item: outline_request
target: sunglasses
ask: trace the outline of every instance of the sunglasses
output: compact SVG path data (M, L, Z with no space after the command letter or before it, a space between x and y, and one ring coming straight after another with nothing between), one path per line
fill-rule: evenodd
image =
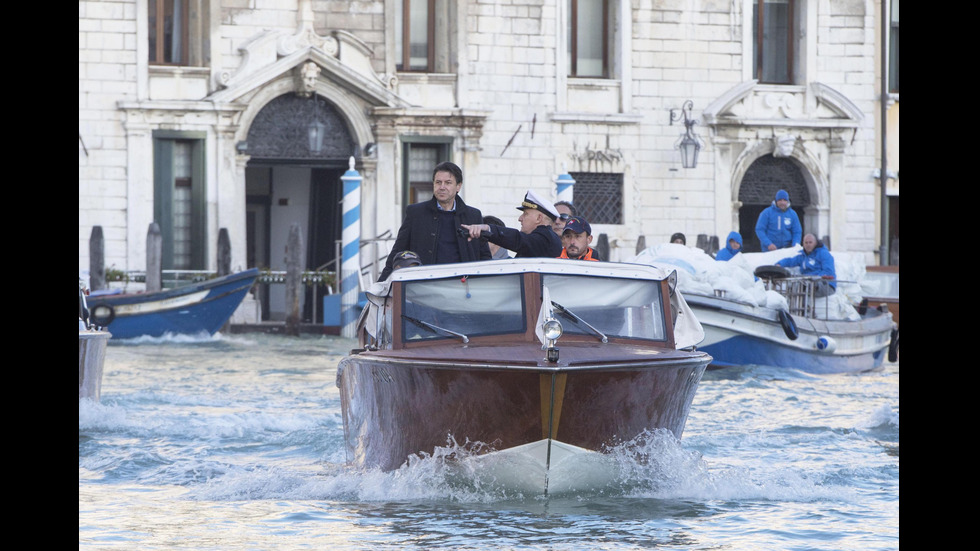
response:
M563 221L567 221L569 219L570 215L565 213L563 213L559 215L559 219Z

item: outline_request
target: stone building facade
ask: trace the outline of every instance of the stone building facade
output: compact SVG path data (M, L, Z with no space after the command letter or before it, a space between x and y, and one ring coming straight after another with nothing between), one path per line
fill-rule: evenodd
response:
M397 229L406 205L426 197L426 181L438 160L453 160L465 171L462 195L467 203L516 227L517 205L528 187L557 200L555 179L571 174L575 204L609 240L611 261L633 257L639 236L656 245L675 232L723 236L734 229L745 233L778 188L787 188L807 231L829 239L833 250L861 253L875 264L881 242L881 189L873 173L880 164L880 7L872 0L176 0L177 14L156 0L84 0L79 3L79 267L88 269L90 230L101 225L106 239L106 264L126 271L143 269L147 228L155 220L164 231L165 268L214 269L217 232L229 229L233 270L253 266L281 269L290 224L301 224L310 270L334 260L340 233L341 177L352 157L360 177L361 264L368 279ZM703 145L695 168L682 168L677 147L685 113L698 122L692 127ZM308 142L309 123L316 122L325 138L319 151ZM897 93L894 108L896 133L887 172L897 172ZM765 33L780 34L774 43L757 30L761 6ZM420 8L429 18L402 17Z

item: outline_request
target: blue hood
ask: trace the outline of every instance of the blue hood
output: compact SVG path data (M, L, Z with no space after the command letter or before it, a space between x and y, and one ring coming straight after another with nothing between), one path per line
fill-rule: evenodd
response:
M726 247L727 249L729 240L735 240L741 248L744 244L743 243L742 237L739 232L735 231L731 231L728 235L725 241Z

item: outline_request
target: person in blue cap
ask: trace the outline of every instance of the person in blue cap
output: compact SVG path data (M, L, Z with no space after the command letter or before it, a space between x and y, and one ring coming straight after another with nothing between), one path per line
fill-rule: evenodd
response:
M789 194L781 189L776 194L775 199L772 204L761 212L754 230L758 238L763 252L800 245L802 236L802 226L796 212L790 208Z
M814 297L822 297L834 294L836 290L836 278L835 263L832 255L822 242L818 241L815 235L808 233L803 239L803 251L795 256L779 260L776 264L785 267L799 267L801 275L816 276L822 277L816 283Z
M470 240L479 239L485 231L487 240L516 253L515 258L545 257L556 258L562 251L561 240L552 228L552 223L560 216L553 203L528 189L523 201L517 209L524 211L519 218L521 230L489 224L463 224L459 226L468 232Z
M562 235L562 243L564 247L558 259L573 259L591 261L599 261L598 254L589 245L593 238L590 225L583 217L577 216L573 216L568 218L564 227Z
M725 247L718 251L715 257L716 261L728 261L736 255L740 253L743 243L740 233L736 231L732 231L728 235Z

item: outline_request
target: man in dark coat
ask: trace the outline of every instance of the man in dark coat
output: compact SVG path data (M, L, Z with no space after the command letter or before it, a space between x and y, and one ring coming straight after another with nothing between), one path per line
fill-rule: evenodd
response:
M539 196L533 190L528 190L522 203L517 209L524 213L518 218L522 228L518 230L511 228L486 224L462 225L468 231L471 240L478 240L483 232L488 232L487 239L491 242L516 253L515 258L543 257L556 258L562 253L562 242L552 228L552 224L559 216L557 209L550 201Z
M466 205L458 195L463 181L461 169L452 162L444 162L437 165L433 172L433 198L409 206L383 270L378 281L384 281L392 274L394 257L403 251L410 250L417 254L423 265L428 265L475 261L492 259L488 244L480 240L470 240L456 231L464 224L482 224L483 216L480 210Z

